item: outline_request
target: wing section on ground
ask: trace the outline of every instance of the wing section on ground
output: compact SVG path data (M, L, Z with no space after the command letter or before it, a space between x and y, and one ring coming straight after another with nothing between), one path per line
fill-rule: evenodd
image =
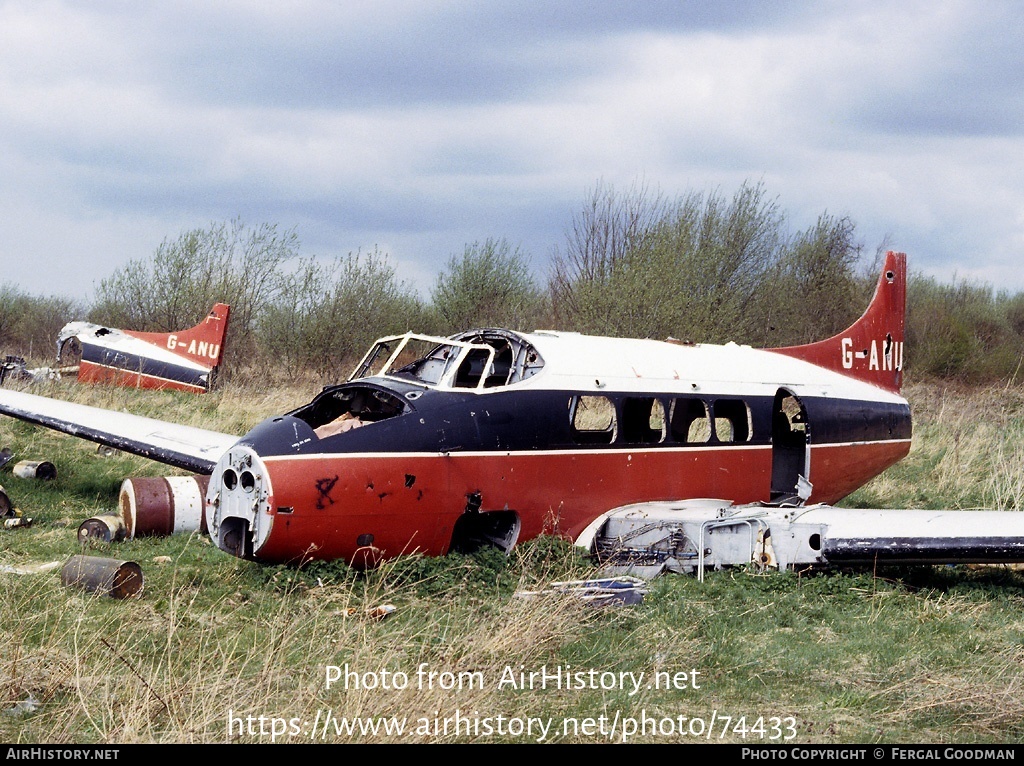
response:
M197 473L210 474L219 457L238 440L237 436L35 395L16 391L0 389L0 413L19 419Z

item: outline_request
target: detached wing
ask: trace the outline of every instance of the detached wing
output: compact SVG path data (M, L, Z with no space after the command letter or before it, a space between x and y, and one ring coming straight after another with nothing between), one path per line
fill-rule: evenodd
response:
M210 474L219 457L239 440L237 436L49 398L0 388L0 413L22 420L115 448L196 473Z

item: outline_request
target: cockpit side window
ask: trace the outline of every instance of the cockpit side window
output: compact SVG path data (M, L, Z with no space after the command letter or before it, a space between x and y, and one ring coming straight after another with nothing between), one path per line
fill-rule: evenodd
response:
M438 384L458 355L458 349L448 346L436 346L425 355L391 373L396 376L403 377L433 385Z
M494 367L490 361L494 356L493 351L488 349L472 348L467 353L459 367L452 385L458 388L475 388L479 386L482 378L489 373L489 368Z
M483 379L483 387L488 388L512 385L525 380L538 373L544 367L544 361L533 345L529 343L521 336L513 332L496 329L469 331L453 337L454 340L481 346L489 346L494 350L493 357L487 369L478 371L467 367L465 380L470 381ZM455 386L476 386L473 382L460 383L464 372L461 368L456 378ZM476 364L479 358L474 357L474 349L462 366L473 359Z
M377 388L358 386L351 386L326 391L314 399L310 404L293 413L312 427L319 438L326 438L403 414L409 405L399 396Z

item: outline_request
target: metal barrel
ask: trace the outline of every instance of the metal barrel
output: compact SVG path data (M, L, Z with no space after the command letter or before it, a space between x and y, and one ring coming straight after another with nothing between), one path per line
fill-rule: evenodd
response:
M46 461L34 461L24 460L17 463L14 467L13 471L15 475L24 478L35 478L49 480L55 479L57 475L56 468L53 463Z
M87 591L111 596L112 598L123 599L141 595L144 584L143 574L140 566L135 562L80 555L74 555L66 562L61 571L61 581L63 585L82 588Z
M119 496L120 512L126 526L126 536L130 539L142 536L162 536L198 530L206 534L207 530L204 512L205 496L210 476L202 475L189 476L132 478L123 481Z
M121 516L115 515L99 515L86 520L78 527L78 538L80 543L85 543L90 540L94 540L108 543L122 541L126 536L126 526Z

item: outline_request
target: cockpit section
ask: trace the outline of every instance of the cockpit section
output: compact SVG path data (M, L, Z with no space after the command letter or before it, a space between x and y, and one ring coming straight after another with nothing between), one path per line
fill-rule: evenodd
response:
M448 338L409 334L378 339L349 378L350 382L373 376L391 377L433 388L479 389L513 385L533 376L543 368L544 361L533 345L516 333L499 329L484 329L464 332Z
M320 440L407 413L425 389L474 390L512 385L532 377L543 368L544 362L532 344L517 334L506 330L490 329L472 331L448 338L409 334L380 338L363 358L346 383L327 388L307 405L290 414L305 422ZM389 391L388 379L402 383Z

